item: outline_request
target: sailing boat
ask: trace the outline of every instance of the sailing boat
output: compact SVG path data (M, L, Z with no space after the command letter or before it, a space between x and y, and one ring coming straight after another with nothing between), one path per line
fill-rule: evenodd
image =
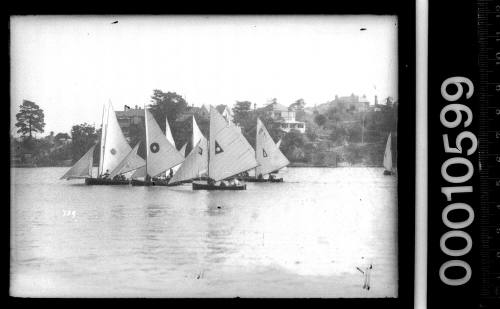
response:
M170 185L188 183L195 179L200 180L206 180L206 175L208 168L208 140L203 135L197 125L194 115L192 119L193 123L192 140L193 146L191 151L188 155L185 160L169 182Z
M92 166L93 162L93 153L95 145L64 175L60 179L85 178L85 184L90 185L120 185L129 184L129 180L120 177L116 178L114 176L136 169L145 164L144 160L137 154L138 145L133 149L130 147L123 134L117 120L116 115L110 101L107 113L106 124L104 124L104 108L102 118L103 122L101 128L101 142L98 174L97 178L93 178L91 167L88 171L83 167Z
M224 180L233 177L238 174L249 170L256 167L258 164L255 158L253 149L237 127L229 124L223 116L214 108L210 106L210 133L208 145L207 161L208 175L209 179L207 183L201 182L192 182L193 190L246 190L246 184L225 185ZM221 181L219 185L215 183Z
M390 133L387 140L384 156L383 163L383 165L385 169L383 174L386 175L392 175L394 172L392 164L392 156L391 137L391 133Z
M164 186L168 185L168 181L154 178L184 161L184 157L169 141L162 131L151 113L145 108L146 146L147 144L146 164L144 169L140 171L136 171L132 177L131 185L138 186ZM135 179L139 176L143 176L144 180ZM136 174L143 173L140 175Z
M255 153L256 159L259 164L255 169L255 177L245 177L244 180L251 182L283 182L283 178L275 178L272 174L277 172L280 169L286 167L289 163L289 161L279 149L279 147L273 140L269 133L260 119L257 119L256 136L256 148ZM269 178L265 179L263 176L267 175L269 173Z

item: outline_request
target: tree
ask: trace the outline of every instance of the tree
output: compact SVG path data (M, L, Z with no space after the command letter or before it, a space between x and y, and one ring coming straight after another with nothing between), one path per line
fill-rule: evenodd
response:
M175 127L175 123L177 119L187 108L188 104L182 96L174 92L168 92L166 93L160 90L155 89L151 99L150 111L159 125L162 130L165 131L165 119L168 118L168 121L171 127Z
M95 127L86 123L82 123L84 124L74 125L71 130L72 144L72 155L73 161L80 159L83 154L88 151L90 147L98 141L98 136L96 132Z
M241 126L245 126L246 123L250 115L252 102L248 101L236 101L236 103L232 110L235 123L240 125Z
M28 138L31 140L35 132L43 133L45 124L44 121L44 114L42 109L35 103L27 100L23 100L23 102L20 106L20 112L16 114L17 123L14 125L19 128L16 133L20 133L25 139Z
M321 127L324 126L327 120L327 119L323 114L319 114L314 117L314 119L315 123L319 126Z

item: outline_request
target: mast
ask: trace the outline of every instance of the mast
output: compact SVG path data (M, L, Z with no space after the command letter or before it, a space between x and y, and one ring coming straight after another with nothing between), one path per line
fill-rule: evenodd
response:
M212 132L210 132L210 129L211 127L209 123L209 133L207 145L208 156L207 163L207 171L208 179L210 179L210 143L211 143L210 141L212 137ZM209 122L213 121L211 117L210 116Z
M105 128L105 132L106 132L104 136L102 148L102 158L100 158L102 162L102 164L104 163L105 149L106 142L107 136L107 130L109 118L109 108L108 106L107 113ZM109 99L109 105L111 105L111 101ZM102 169L105 167L103 166L100 168ZM101 176L103 172L101 169Z
M143 104L144 112L145 125L146 141L146 161L145 159L146 163L145 167L146 169L146 175L144 180L147 181L148 179L147 169L147 165L149 149L148 134L148 130L147 119L145 103Z

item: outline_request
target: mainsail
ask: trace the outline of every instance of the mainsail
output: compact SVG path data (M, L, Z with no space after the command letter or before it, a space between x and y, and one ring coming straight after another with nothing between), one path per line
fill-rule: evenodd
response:
M388 171L392 171L392 159L391 140L391 133L390 133L388 138L386 146L384 155L383 164L384 168Z
M130 152L131 148L126 140L120 127L117 120L116 116L110 101L108 110L107 125L105 126L106 130L104 140L104 147L101 158L102 166L101 173L110 172L114 170L125 158Z
M254 151L251 146L241 133L240 129L233 125L231 125L219 114L215 108L210 107L210 130L209 153L209 168L208 173L210 178L217 181L227 178L256 167L258 164L255 158Z
M145 109L145 117L147 149L147 157L146 159L147 163L146 168L148 176L154 177L167 170L183 162L184 158L177 150L167 139L161 130L151 113Z
M265 175L272 172L282 168L288 165L289 161L279 149L268 132L261 120L257 119L256 149L256 158L259 165L256 169L256 177L260 174Z
M110 173L109 178L113 179L116 175L122 174L134 170L143 166L145 166L145 160L140 157L137 153L140 143L140 141L129 153L119 165Z
M203 135L198 126L195 119L194 114L192 117L192 128L193 126L192 135L192 149L194 149L197 144L201 139L203 136Z
M172 178L170 182L174 183L182 181L189 180L202 176L203 174L207 172L208 164L208 141L203 137L198 143L192 150L178 170Z
M75 178L84 178L92 176L93 156L94 148L95 150L96 145L93 145L67 172L59 179L67 179L67 180Z
M168 118L166 116L165 123L165 135L168 141L176 148L175 142L173 138L170 126L168 122Z

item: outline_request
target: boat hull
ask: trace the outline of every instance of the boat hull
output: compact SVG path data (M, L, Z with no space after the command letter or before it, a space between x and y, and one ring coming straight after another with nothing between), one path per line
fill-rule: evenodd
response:
M192 186L193 190L209 190L207 191L218 190L233 191L242 190L246 190L246 184L243 184L235 186L228 186L212 185L204 183L194 182L193 181Z
M246 182L253 182L262 183L267 182L276 183L283 182L283 178L265 179L261 179L253 177L244 177L240 179Z
M131 182L132 186L169 186L168 183L168 181L154 180L156 181L145 181L136 179L132 179Z
M85 184L88 185L129 185L130 181L128 180L117 180L101 178L85 178Z

